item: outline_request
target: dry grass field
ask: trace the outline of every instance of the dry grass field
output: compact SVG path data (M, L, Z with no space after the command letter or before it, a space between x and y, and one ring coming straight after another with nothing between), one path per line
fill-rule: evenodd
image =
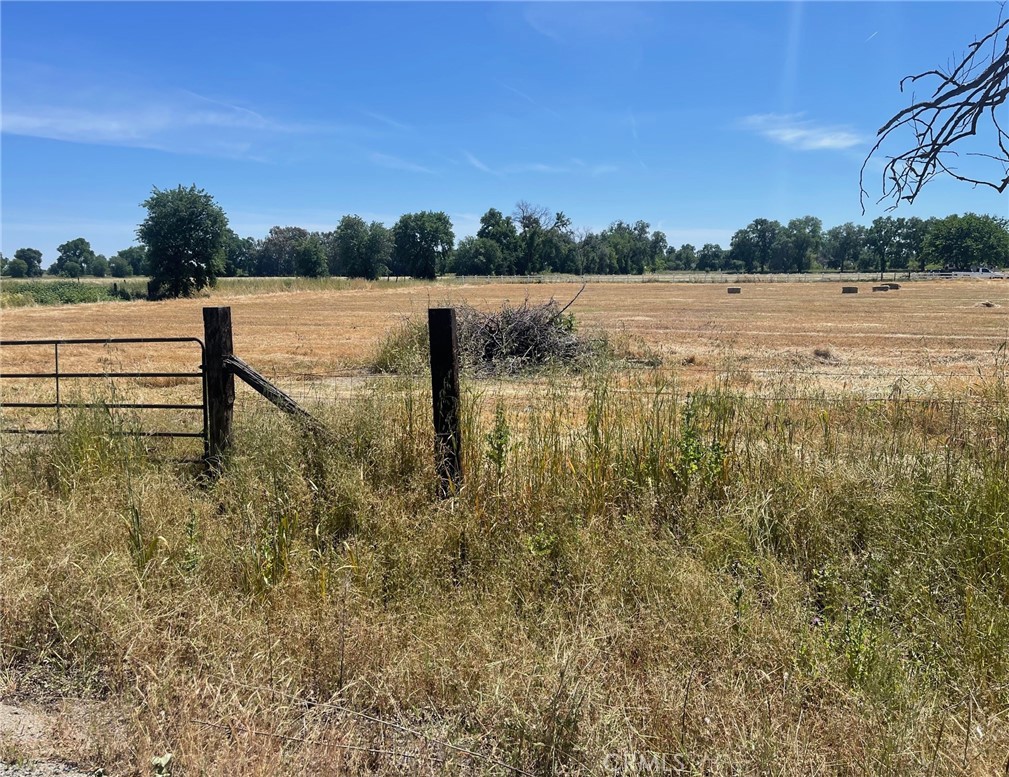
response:
M990 775L1005 771L1009 740L1009 393L1002 347L1009 330L1009 285L962 281L911 283L894 292L842 296L838 283L746 284L738 297L713 284L590 283L572 310L583 327L607 332L627 360L520 381L468 380L463 412L464 487L447 500L435 495L429 384L423 376L359 379L390 330L433 305L465 303L481 308L575 296L577 284L380 284L263 294L216 293L194 300L3 310L2 338L202 336L201 306L232 306L236 352L265 373L306 391L333 380L346 380L342 401L313 405L333 437L316 437L261 402L239 408L233 456L216 479L132 436L101 410L65 419L65 435L6 441L0 448L0 707L34 723L31 737L0 716L0 768L55 760L101 774L614 775ZM194 369L194 351L61 349L61 369ZM121 389L128 397L184 396L191 383L145 378ZM49 369L50 350L4 349L2 371ZM46 387L0 381L4 398L42 395Z
M875 373L886 378L903 373L969 373L992 365L996 349L1009 335L1009 285L994 281L957 280L905 283L898 291L871 293L871 284L861 284L858 295L841 295L839 283L745 284L741 295L729 296L722 285L655 283L590 283L572 309L581 325L628 338L632 348L650 348L668 365L718 365L730 357L759 375L759 370L833 370L840 375ZM2 312L2 335L4 339L149 335L202 337L201 307L207 304L232 306L236 351L267 374L330 374L353 371L368 361L387 332L406 317L424 318L426 307L464 302L485 310L511 303L571 299L579 289L579 284L401 284L376 283L343 290L281 292L249 295L214 292L208 297L155 303L139 302L10 309ZM10 365L29 356L4 353Z

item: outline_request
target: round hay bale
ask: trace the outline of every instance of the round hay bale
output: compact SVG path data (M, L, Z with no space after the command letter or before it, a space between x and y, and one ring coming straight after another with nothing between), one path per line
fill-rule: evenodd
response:
M859 290L857 286L843 286L841 290L842 294L857 294Z
M886 292L890 290L890 287L887 285L879 285L871 287L873 292Z
M729 295L730 294L741 294L742 290L741 287L728 287L727 291Z

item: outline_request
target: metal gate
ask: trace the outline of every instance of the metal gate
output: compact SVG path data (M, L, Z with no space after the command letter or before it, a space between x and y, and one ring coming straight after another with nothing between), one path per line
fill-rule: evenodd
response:
M182 410L201 411L201 432L179 430L127 431L122 434L149 437L200 438L204 440L205 453L208 442L208 422L205 348L202 339L191 337L133 338L121 338L42 339L38 340L0 340L0 354L5 348L23 346L53 346L53 370L49 372L0 372L0 380L52 379L55 384L55 402L16 401L8 402L0 400L0 408L55 409L55 427L41 428L0 428L0 433L31 434L58 434L62 432L62 411L66 409ZM60 371L60 349L78 345L150 344L157 343L194 344L199 346L199 370L194 372L97 371L93 372ZM189 403L88 402L66 402L62 400L61 385L70 379L157 378L200 379L201 404Z

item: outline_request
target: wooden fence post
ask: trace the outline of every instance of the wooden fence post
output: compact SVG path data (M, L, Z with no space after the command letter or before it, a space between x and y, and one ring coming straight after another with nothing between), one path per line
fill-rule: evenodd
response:
M233 355L233 345L231 311L230 307L203 307L205 355L204 378L206 385L206 396L208 419L208 436L205 453L206 462L211 471L219 473L225 456L231 444L233 411L235 396L234 375L226 365L226 359Z
M448 497L461 486L463 476L461 458L459 369L456 312L453 308L431 308L428 312L434 426L435 430L435 462L440 481L438 494L443 498Z

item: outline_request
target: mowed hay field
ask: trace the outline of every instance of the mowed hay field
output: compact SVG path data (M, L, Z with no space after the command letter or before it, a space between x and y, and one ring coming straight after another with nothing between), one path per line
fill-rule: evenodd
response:
M990 365L998 346L1009 336L1009 283L961 280L904 283L898 291L872 293L870 284L861 284L858 295L842 295L837 283L745 283L741 295L728 295L723 285L658 283L590 283L571 310L583 328L599 328L655 353L667 365L717 366L730 358L752 370L801 370L812 366L833 368L839 375L877 372L885 377L905 373L965 373ZM233 308L235 352L266 373L333 373L366 365L384 336L407 316L423 321L427 307L464 303L486 310L523 302L569 301L581 287L577 284L389 284L381 282L350 289L228 296L224 291L191 300L4 309L1 334L5 339L144 336L202 336L201 306L227 305ZM8 352L3 355L13 365L29 354Z
M124 427L102 410L65 415L62 436L3 438L0 460L0 764L57 761L102 774L609 775L990 775L1005 772L1009 743L1009 388L1003 369L1009 285L968 282L910 283L898 291L842 297L839 284L747 284L733 297L721 285L589 283L572 309L582 327L608 332L622 358L521 380L464 379L462 487L441 500L435 475L429 379L422 375L360 379L385 337L407 317L423 320L428 305L465 303L489 310L510 302L572 299L581 286L553 284L365 284L339 289L2 311L3 338L202 336L201 306L231 305L237 354L286 385L348 379L340 400L310 405L331 436L313 434L259 399L238 407L233 451L216 478L147 440L121 435ZM194 369L193 351L65 347L60 368ZM48 369L51 350L14 350L1 370ZM185 386L152 378L135 389L142 398L179 397ZM13 705L49 722L26 738L6 713ZM3 397L27 390L7 379Z

